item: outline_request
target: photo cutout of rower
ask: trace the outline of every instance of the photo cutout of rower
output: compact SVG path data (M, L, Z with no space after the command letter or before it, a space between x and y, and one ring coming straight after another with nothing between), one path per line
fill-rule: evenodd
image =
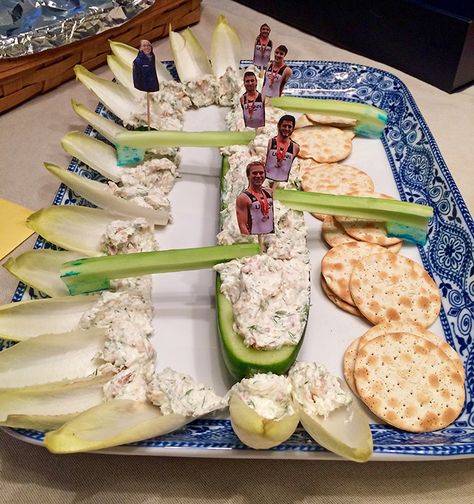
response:
M269 37L271 30L268 24L261 24L259 36L257 36L254 48L254 52L253 61L254 65L260 68L265 68L268 64L270 60L271 56L272 48L272 42Z
M277 182L284 182L288 181L289 176L294 159L298 154L300 149L299 145L290 138L295 128L295 117L291 115L283 115L278 122L278 132L277 136L270 139L268 143L265 167L267 179Z
M247 189L238 196L236 202L236 212L238 224L241 234L246 235L260 235L274 233L273 197L271 188L262 188L265 178L265 167L262 161L256 161L248 164L246 168L246 172L249 183Z
M284 59L288 52L287 46L281 45L274 50L274 58L267 67L262 91L262 95L270 97L277 97L282 95L284 87L292 75L292 69L286 64Z
M252 71L246 71L243 78L246 91L241 97L240 102L242 107L244 123L246 127L257 128L265 126L265 100L261 93L257 91L257 77Z
M153 52L153 48L151 42L147 40L141 40L138 54L133 63L133 77L134 87L139 90L146 92L154 92L159 91L159 84L155 64L155 56Z

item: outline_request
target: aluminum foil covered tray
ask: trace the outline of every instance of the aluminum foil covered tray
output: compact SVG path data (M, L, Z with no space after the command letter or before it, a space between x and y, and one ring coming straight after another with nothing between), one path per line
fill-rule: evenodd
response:
M121 25L152 5L155 0L0 0L0 58L12 58L37 53L52 48L75 42Z

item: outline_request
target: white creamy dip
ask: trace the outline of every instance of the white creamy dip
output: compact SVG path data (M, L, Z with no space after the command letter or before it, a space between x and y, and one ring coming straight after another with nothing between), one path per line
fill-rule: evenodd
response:
M103 237L103 242L102 249L108 255L128 254L129 253L158 250L159 246L154 237L154 227L142 218L138 218L131 221L126 221L120 220L114 221L107 227L106 232Z
M230 301L233 307L235 332L243 337L245 345L257 348L275 349L287 345L296 345L302 337L307 318L310 299L309 282L309 264L299 259L279 260L265 254L231 261L214 267L221 277L221 291Z
M289 371L288 375L293 387L293 397L303 408L306 414L310 416L320 415L326 417L333 411L339 407L348 405L352 399L350 395L343 390L338 379L327 371L325 367L317 363L301 362L296 362Z
M143 402L147 401L146 393L147 385L152 377L154 366L152 362L140 362L116 374L109 382L104 385L104 395L106 401L114 399L134 400Z
M120 184L125 187L131 186L134 187L140 186L148 188L160 188L163 194L168 194L174 186L175 180L178 175L178 169L175 163L166 158L155 158L146 161L132 168L124 168L123 173L120 178Z
M285 416L294 414L294 410L292 402L292 387L290 382L287 377L278 375L271 373L266 374L262 373L243 379L232 387L230 394L236 394L245 404L251 408L262 417L269 420L278 420Z
M198 417L227 406L227 399L217 396L212 389L202 384L197 383L190 376L175 371L169 368L165 368L161 373L156 373L152 380L148 386L147 397L150 402L160 408L161 412L165 415L174 413L188 417Z

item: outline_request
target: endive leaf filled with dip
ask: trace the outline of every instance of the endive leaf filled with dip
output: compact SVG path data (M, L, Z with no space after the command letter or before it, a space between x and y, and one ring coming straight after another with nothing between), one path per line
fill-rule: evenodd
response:
M146 92L135 88L133 81L133 75L131 67L123 63L123 61L113 55L107 55L107 64L109 68L112 72L116 80L123 86L127 88L134 97L138 100L145 98L146 100Z
M241 43L238 35L234 28L229 25L225 16L220 15L218 19L212 35L211 50L211 60L213 72L216 77L221 77L229 67L235 70L239 70L240 59Z
M136 57L138 53L138 49L124 43L115 41L108 41L113 54L122 64L130 69L130 72L132 72L133 62ZM163 64L160 61L160 60L155 53L155 64L158 80L162 82L165 81L172 81L173 77Z
M53 334L71 331L77 327L83 314L97 302L99 295L89 295L85 296L48 298L12 303L0 306L0 338L16 341L21 341L45 334Z
M50 242L61 247L78 253L74 258L89 256L98 256L104 253L102 241L108 226L121 217L101 209L68 205L57 205L42 209L30 215L27 220L26 225L42 236ZM67 258L62 262L68 262Z
M7 270L22 282L35 288L51 297L68 296L69 292L66 286L61 280L59 274L60 266L65 262L83 257L83 254L75 252L46 249L44 250L34 250L26 252L14 258L9 258L3 265Z
M259 373L250 378L246 378L232 387L230 394L229 408L232 426L239 439L246 445L255 449L269 449L286 441L294 432L299 422L299 415L293 403L291 383L288 378L270 373Z
M111 379L112 373L82 379L42 385L36 385L8 390L0 391L0 425L18 428L34 429L41 431L56 429L82 412L103 402L104 398L103 389L104 384Z
M93 328L86 330L75 330L67 333L42 335L21 342L0 352L0 390L59 382L66 380L81 379L96 374L103 362L96 357L103 348L106 335L104 329Z
M298 410L301 423L305 429L315 441L325 448L347 459L358 462L365 462L371 457L373 449L372 436L368 419L341 380L327 372L325 368L317 363L297 362L292 368L288 375L292 385L294 403Z
M169 36L170 45L176 68L178 74L181 82L196 80L206 75L212 74L212 69L207 56L199 41L194 35L190 28L188 28L179 33L173 31L170 26Z
M77 131L73 131L66 134L61 140L61 144L64 150L68 153L95 170L106 178L114 181L118 181L125 170L117 164L117 154L115 148L101 141L83 133Z
M140 376L133 376L134 370L124 370L106 386L106 395L108 394L107 389L113 391L112 398L103 404L86 411L59 429L47 434L44 441L47 449L55 453L70 453L102 449L164 435L177 429L197 418L218 409L226 407L227 401L217 395L209 388L194 381L190 377L167 368L156 375L148 384L146 396L134 401L127 392L127 384L121 391L119 387L121 382L132 382ZM127 376L126 381L121 375Z
M166 225L169 220L169 212L163 208L156 209L140 206L132 201L116 196L110 192L105 184L85 178L67 170L61 168L56 165L49 163L45 163L45 168L51 173L57 177L75 192L94 204L109 211L122 216L131 217L143 217L149 222L156 225Z
M100 101L114 114L121 119L124 123L133 125L137 122L134 118L136 114L138 103L135 99L133 94L125 87L120 84L98 77L81 65L76 65L74 69L77 79L81 81L89 90L93 92Z

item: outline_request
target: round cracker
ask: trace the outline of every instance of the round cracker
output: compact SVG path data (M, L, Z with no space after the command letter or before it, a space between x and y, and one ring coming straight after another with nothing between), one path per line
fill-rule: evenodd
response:
M334 247L346 243L357 242L357 240L349 236L344 230L341 224L336 221L331 215L325 215L322 226L322 236L323 238L329 246Z
M400 238L387 236L386 226L384 222L376 222L353 218L352 217L336 216L336 220L341 224L348 235L358 240L373 243L384 246L394 245L399 243L402 241ZM368 197L388 199L396 199L391 196L385 194L361 190L363 191L355 191L350 194L353 196Z
M319 164L307 160L304 164L301 186L304 191L311 192L316 192L341 195L350 194L357 192L366 192L370 193L374 190L374 185L373 181L369 175L363 171L351 166L337 163L330 164L326 163ZM316 218L323 220L325 216L322 214L312 213Z
M407 319L415 322L426 328L430 326L437 318L440 310L441 302L440 296L437 286L421 265L406 257L389 253L378 253L373 255L362 257L357 265L353 269L349 284L350 293L354 303L369 321L376 324L387 321L396 321ZM328 286L332 287L328 280Z
M302 128L309 127L313 126L313 122L310 120L309 119L306 114L302 114L296 121L294 130Z
M385 253L390 254L386 249L374 244L362 242L353 242L335 246L327 252L323 258L321 264L321 271L331 291L344 301L352 306L356 306L352 298L349 288L349 283L354 266L363 258L368 255Z
M320 126L316 125L295 130L292 135L292 139L300 145L300 150L298 156L305 159L310 158L321 163L333 163L347 158L352 153L352 139L356 134L351 130L343 130L330 126Z
M347 303L340 298L333 292L332 292L327 283L321 274L320 280L322 288L329 300L333 302L336 306L349 313L357 316L362 317L360 311L355 307Z
M357 353L359 345L359 338L357 338L348 346L344 354L343 361L343 374L346 382L353 393L358 396L356 385L354 378L354 370Z
M429 432L444 428L453 422L461 412L465 399L463 380L448 356L435 345L422 337L407 333L391 333L374 339L358 350L354 370L354 378L359 396L374 414L391 425L401 429L413 432Z
M322 228L322 236L328 245L332 247L346 243L355 242L360 241L353 238L346 233L342 225L332 216L326 215L324 218ZM391 253L397 253L401 250L403 243L401 240L400 242L386 247Z
M455 365L464 382L465 379L465 372L463 364L457 352L441 337L416 323L409 320L399 320L401 321L383 322L374 326L364 333L359 339L359 348L361 348L369 341L379 336L390 333L407 332L422 337L430 341L441 349Z

